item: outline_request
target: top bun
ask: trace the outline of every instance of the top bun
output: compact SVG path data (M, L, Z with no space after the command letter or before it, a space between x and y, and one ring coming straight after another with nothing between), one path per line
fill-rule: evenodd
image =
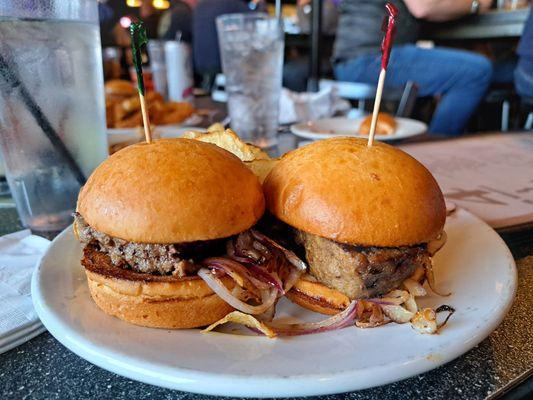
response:
M212 144L186 139L162 139L149 144L141 143L127 147L112 155L96 169L80 192L77 209L91 227L110 236L141 243L175 243L224 238L241 232L253 226L264 212L264 199L261 186L257 178L236 156Z
M125 80L116 79L110 80L105 84L105 92L107 95L126 96L126 97L133 96L137 94L137 90L131 82Z
M397 124L394 116L384 112L379 112L377 121L376 125L376 129L375 133L381 135L387 135L394 134L396 130ZM359 133L363 135L368 135L371 127L372 115L368 115L361 123L359 129Z
M425 243L437 237L442 231L446 216L444 199L440 189L430 172L419 162L401 150L379 142L368 148L366 139L350 138L345 137L319 141L291 152L284 156L271 171L264 184L267 206L271 213L284 222L302 231L343 243L367 246L394 247Z

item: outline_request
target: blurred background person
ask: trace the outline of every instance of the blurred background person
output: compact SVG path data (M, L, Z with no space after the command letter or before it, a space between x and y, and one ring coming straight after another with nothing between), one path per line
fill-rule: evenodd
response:
M216 27L216 18L222 14L237 13L243 13L260 10L261 6L260 2L251 2L243 0L199 0L196 6L193 14L192 33L194 38L193 45L193 56L195 72L203 77L202 82L202 88L210 88L217 73L221 72L221 64Z
M283 74L283 86L293 91L302 92L307 90L310 69L309 66L309 53L308 48L303 49L302 46L291 46L287 42ZM322 6L322 45L323 51L326 47L330 52L330 43L337 29L338 17L338 6L342 0L324 0ZM311 30L312 0L297 0L296 5L296 25L299 29L299 34L309 35ZM321 70L326 74L331 74L331 64L329 58L324 58L321 62Z
M338 18L338 7L342 0L324 0L322 6L322 33L327 34L335 34L337 28ZM302 33L310 33L311 28L312 0L297 0L297 23Z
M158 34L159 38L166 40L174 40L178 39L187 43L192 44L192 29L193 9L198 1L194 0L174 0L170 9L163 14L159 22Z
M520 96L533 98L533 13L530 11L524 30L517 49L518 59L518 63L514 73L516 91Z
M490 61L482 56L471 52L437 47L430 49L419 48L415 44L419 35L421 20L440 22L453 20L471 14L488 12L492 4L492 0L391 0L399 9L396 35L388 69L386 85L400 87L411 81L418 83L420 96L442 96L434 114L429 128L430 132L447 135L459 135L463 132L468 121L478 106L491 82L492 68ZM386 0L343 0L340 7L340 16L333 56L335 76L339 80L377 84L381 61L380 45L383 36L381 29Z

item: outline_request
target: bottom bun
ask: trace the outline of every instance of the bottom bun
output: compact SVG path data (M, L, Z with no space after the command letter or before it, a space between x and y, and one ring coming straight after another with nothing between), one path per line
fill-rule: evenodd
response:
M114 266L106 254L98 251L94 248L87 246L84 251L84 257L82 261L88 280L88 284L91 295L98 307L108 314L137 325L156 328L175 329L195 328L212 324L231 312L233 308L216 295L199 276L180 278L169 276L161 276L139 273ZM227 287L231 289L234 281L228 277L221 279Z
M291 301L299 305L312 311L324 314L331 315L337 314L347 308L350 304L350 300L347 296L336 290L328 287L323 284L310 279L307 275L298 280L290 291L286 295Z

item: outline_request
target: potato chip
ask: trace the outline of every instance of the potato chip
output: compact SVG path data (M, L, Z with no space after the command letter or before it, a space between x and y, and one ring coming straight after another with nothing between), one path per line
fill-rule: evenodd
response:
M233 311L225 316L225 317L217 321L200 332L206 333L211 331L220 325L230 322L240 324L259 332L270 338L274 338L277 336L276 332L260 321L251 315L243 313L239 311Z
M207 128L207 132L220 132L218 131L224 132L225 130L225 126L218 122L211 125Z
M248 144L243 141L237 136L235 132L230 129L227 129L223 131L219 130L211 131L204 133L193 131L186 132L182 137L199 140L205 142L212 143L232 153L238 157L243 161L252 161L258 159L270 159L267 153L262 150L258 147Z
M277 159L258 159L251 161L246 161L244 162L250 169L259 179L262 184L270 172L279 160Z

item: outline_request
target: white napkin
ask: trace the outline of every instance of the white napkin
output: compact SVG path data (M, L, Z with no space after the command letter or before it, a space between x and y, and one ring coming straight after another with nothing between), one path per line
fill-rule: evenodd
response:
M280 109L279 120L280 124L286 124L323 118L331 117L338 112L348 111L351 103L339 97L335 88L330 87L315 93L306 92L300 93L293 92L285 88L282 89L280 100Z
M13 335L19 330L39 321L32 304L30 292L30 285L32 272L50 243L47 239L31 234L30 230L25 230L0 237L0 339Z

